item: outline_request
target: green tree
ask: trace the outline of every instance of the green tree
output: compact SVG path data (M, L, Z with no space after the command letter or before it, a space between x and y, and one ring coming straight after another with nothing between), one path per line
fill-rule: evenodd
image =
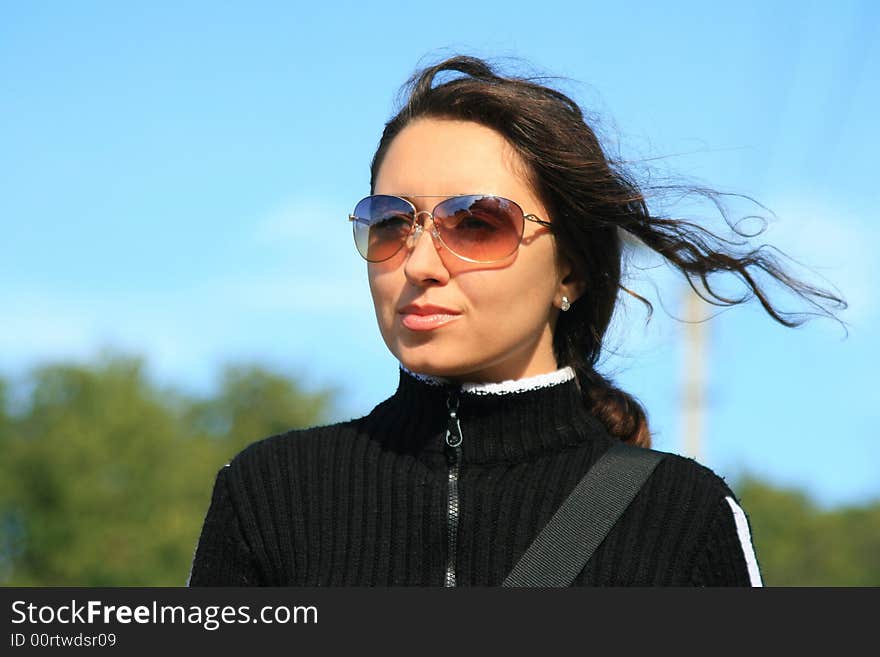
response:
M850 506L827 510L819 509L803 492L775 487L752 476L746 476L735 486L748 513L755 547L765 584L771 586L880 586L880 500L861 506Z
M82 585L86 586L179 585L184 584L217 470L239 450L254 440L288 429L326 421L332 392L307 393L282 375L256 367L228 367L217 393L208 399L194 399L170 390L160 390L146 378L141 359L111 355L92 366L57 364L33 369L24 386L31 391L21 411L8 416L0 412L0 443L4 456L0 470L0 583L7 585Z

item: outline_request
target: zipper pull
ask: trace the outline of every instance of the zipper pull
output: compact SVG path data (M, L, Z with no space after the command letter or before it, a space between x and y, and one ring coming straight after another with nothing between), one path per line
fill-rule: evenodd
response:
M459 400L456 391L450 391L447 400L448 417L447 420L447 428L445 441L447 446L447 459L450 465L457 462L463 437L457 412L458 410Z

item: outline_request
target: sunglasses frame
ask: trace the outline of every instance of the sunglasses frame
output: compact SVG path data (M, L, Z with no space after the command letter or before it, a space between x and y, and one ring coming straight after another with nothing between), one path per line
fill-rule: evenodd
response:
M448 196L440 195L416 195L408 194L404 197L394 194L371 194L357 202L356 207L364 200L376 196L385 196L397 198L411 207L413 211L412 225L405 239L401 240L400 246L390 255L382 260L372 261L364 257L357 248L358 252L367 262L375 263L387 261L399 253L416 230L424 230L424 220L420 224L418 220L420 215L429 215L434 225L432 233L448 251L458 258L467 262L478 264L490 264L503 261L515 253L521 244L524 236L524 225L515 249L509 254L501 258L488 261L472 259L459 254L447 245L440 234L434 214L437 207L446 201L451 199L471 196L476 197L491 197L500 199L515 206L521 213L524 220L533 222L545 227L552 228L552 224L531 213L525 213L519 204L505 197L488 193L486 194L457 194ZM419 211L408 198L441 198L444 200L437 203L431 211ZM364 218L349 214L348 218L350 222L360 221ZM353 231L356 226L352 223Z

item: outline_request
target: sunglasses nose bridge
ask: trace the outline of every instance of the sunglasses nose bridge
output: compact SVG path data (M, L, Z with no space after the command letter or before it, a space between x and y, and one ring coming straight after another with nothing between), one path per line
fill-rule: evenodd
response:
M422 210L415 213L414 218L415 223L424 226L426 220L419 221L419 217L423 215L430 217L433 224L434 220L434 216L432 212L426 210Z
M432 226L431 233L435 239L440 239L440 237L435 219L433 213L425 210L415 212L412 232L410 233L411 245L414 245L422 230L424 230L426 223L426 219L419 220L420 216L425 215L431 218Z

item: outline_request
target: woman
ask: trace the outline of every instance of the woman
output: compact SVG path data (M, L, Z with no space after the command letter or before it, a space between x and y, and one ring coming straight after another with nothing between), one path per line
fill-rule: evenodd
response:
M251 444L219 472L190 575L190 585L399 585L448 586L499 585L584 474L615 442L650 447L647 419L639 403L594 370L621 286L621 230L660 253L691 279L700 278L707 298L725 306L746 300L725 298L713 290L706 275L729 271L743 279L773 319L790 326L796 325L773 307L755 281L753 270L764 270L817 307L840 299L787 277L760 249L738 257L708 231L686 222L651 216L642 192L607 158L576 104L561 93L527 80L501 76L480 59L455 56L412 77L407 104L386 126L371 167L371 195L358 203L351 217L357 248L364 259L382 339L401 364L398 390L364 417L332 425L288 432ZM670 454L663 459L578 576L574 585L762 585L745 513L723 479L692 460ZM463 74L440 84L435 77L452 72Z

